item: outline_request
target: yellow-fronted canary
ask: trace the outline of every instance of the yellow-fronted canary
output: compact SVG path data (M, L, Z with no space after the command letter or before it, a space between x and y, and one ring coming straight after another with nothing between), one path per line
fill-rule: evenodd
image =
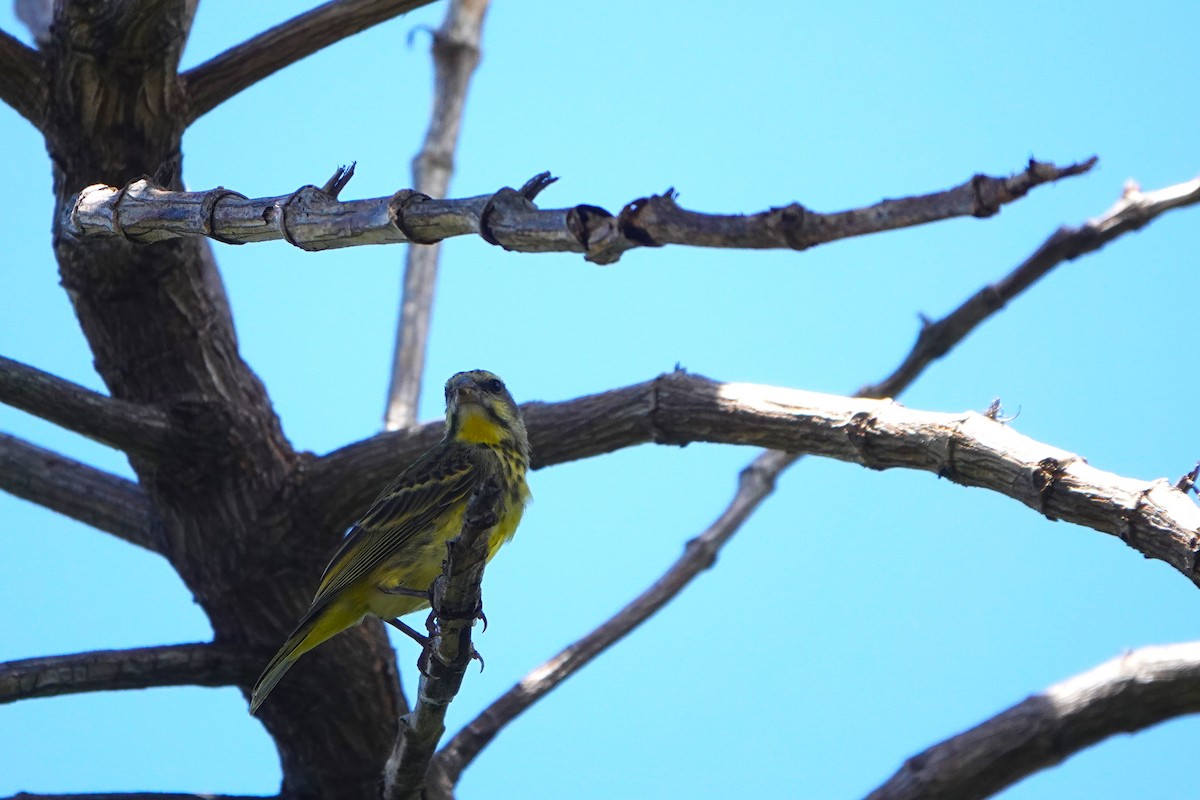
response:
M287 671L302 655L371 614L388 621L429 606L428 590L441 571L448 541L459 534L472 491L484 481L493 478L502 490L498 520L488 542L488 560L513 536L530 495L525 479L531 451L520 411L501 379L488 371L474 370L453 375L446 384L446 427L443 439L402 472L379 496L360 521L351 528L327 566L309 608L292 633L267 666L254 688L249 708L253 714Z

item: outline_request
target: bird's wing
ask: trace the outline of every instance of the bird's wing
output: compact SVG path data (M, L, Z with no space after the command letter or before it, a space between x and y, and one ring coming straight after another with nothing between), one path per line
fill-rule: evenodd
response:
M465 501L477 481L479 470L475 461L465 449L443 442L414 462L379 496L364 516L349 532L326 568L313 601L315 607L373 570L403 547L414 535L430 526L456 503Z

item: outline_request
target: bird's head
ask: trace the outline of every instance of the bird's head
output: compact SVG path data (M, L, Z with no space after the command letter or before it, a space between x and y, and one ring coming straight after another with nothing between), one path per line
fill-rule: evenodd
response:
M500 378L492 373L482 369L456 373L447 381L445 389L446 402L447 436L465 442L490 445L510 445L527 455L529 448L527 436L520 410Z

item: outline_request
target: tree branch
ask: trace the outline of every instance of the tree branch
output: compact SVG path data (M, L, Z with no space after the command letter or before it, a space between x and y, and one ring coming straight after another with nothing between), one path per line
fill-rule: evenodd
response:
M734 499L711 526L687 545L684 553L656 583L602 625L538 667L486 709L448 742L435 758L431 778L444 797L449 797L463 770L506 724L652 615L712 563L720 549L774 489L778 475L800 457L777 450L766 450L742 471ZM961 342L972 330L1061 262L1098 249L1121 233L1139 228L1165 210L1198 201L1197 180L1136 197L1129 191L1107 214L1076 228L1061 228L1024 262L1003 279L976 293L940 322L926 326L902 364L887 379L860 389L857 396L880 398L900 394L932 362ZM1185 485L1175 487L1186 493Z
M495 738L505 725L655 613L678 594L691 580L714 563L718 552L773 489L779 469L772 461L785 459L790 463L793 457L768 450L741 472L735 499L708 529L688 542L682 555L663 576L607 621L529 673L452 738L434 759L429 776L434 797L450 798L464 768Z
M109 446L139 455L157 455L170 445L170 425L166 416L157 409L105 396L22 363L0 356L0 401Z
M0 664L0 704L22 700L90 692L186 685L209 686L250 685L261 667L262 655L243 648L204 643L191 643L143 648L103 651L25 659Z
M156 553L163 553L163 542L149 502L137 484L67 458L7 434L0 433L0 489L104 531Z
M1194 642L1134 650L1082 674L1048 688L970 730L938 744L907 760L898 772L869 795L869 800L917 800L985 798L1110 736L1135 732L1175 717L1200 712L1200 643Z
M535 454L541 442L548 444L536 463L540 466L647 442L680 445L698 441L759 446L791 453L820 455L877 469L904 468L928 471L962 485L982 487L1016 499L1052 519L1061 519L1117 536L1146 556L1165 561L1199 584L1195 568L1200 545L1200 509L1166 480L1147 483L1096 470L1075 455L1032 440L980 413L951 414L910 410L892 402L851 398L751 384L720 383L678 371L645 383L560 404L531 404L524 407ZM373 496L361 486L377 486L421 450L414 443L437 433L438 424L431 424L405 437L387 433L321 458L310 472L311 486L339 519L353 517ZM396 446L385 462L368 463L388 444ZM339 474L350 462L370 476ZM569 419L567 426L551 426L547 418ZM592 430L603 432L599 438L588 437Z
M261 33L182 74L190 99L190 112L186 120L188 125L224 101L277 71L337 42L399 15L428 4L434 0L332 0Z
M48 77L43 57L36 51L30 48L6 32L0 30L0 101L10 106L29 121L40 131L44 128L48 97Z
M943 319L923 325L915 346L900 366L882 382L865 386L858 392L861 397L893 397L930 363L943 355L969 333L979 321L994 313L1060 263L1096 251L1123 234L1139 229L1166 211L1200 202L1200 178L1147 193L1143 193L1135 187L1127 187L1121 199L1105 214L1074 227L1062 226L1019 266L1002 280L985 287Z
M868 207L826 214L810 211L797 203L747 216L702 214L678 207L673 192L632 201L617 215L587 204L556 210L539 210L531 201L551 181L545 174L534 177L520 191L504 188L494 194L464 199L436 200L406 189L390 197L342 202L311 185L284 196L250 199L221 188L203 192L171 192L140 178L121 188L96 184L81 191L60 224L72 236L120 237L142 243L203 234L232 244L282 239L309 251L357 245L405 242L433 243L452 236L475 234L508 250L527 252L581 252L590 262L613 264L623 252L636 247L681 244L706 247L802 250L821 243L962 216L989 217L1036 186L1087 172L1097 161L1093 158L1063 167L1031 160L1025 170L1007 178L976 175L958 187L928 195L885 200Z
M448 190L464 105L472 74L479 63L482 26L489 0L451 0L442 26L433 36L432 50L435 86L433 111L422 148L412 163L414 190L433 198L444 198ZM414 243L407 249L403 296L384 422L386 430L395 430L415 425L423 373L440 250L440 244L421 245Z
M447 708L458 692L467 668L475 654L471 639L471 627L482 611L481 584L488 551L489 533L498 523L502 501L500 485L491 479L476 490L467 506L460 535L448 543L443 573L434 584L432 592L432 611L428 623L430 639L421 662L421 675L416 701L412 710L401 718L399 735L384 774L384 800L418 800L422 798L428 766L445 728L444 722Z

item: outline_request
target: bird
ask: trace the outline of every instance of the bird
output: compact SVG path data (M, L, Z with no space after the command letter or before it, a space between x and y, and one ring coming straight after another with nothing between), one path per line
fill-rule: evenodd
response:
M514 535L531 495L525 478L530 462L530 445L520 410L500 377L481 369L454 374L445 384L446 416L444 437L397 476L380 494L362 518L351 527L326 567L311 604L286 641L265 668L251 693L250 712L254 714L284 675L302 655L369 616L379 617L414 635L398 618L429 606L429 589L442 570L447 542L459 534L472 493L487 481L500 488L497 522L488 537L488 561Z

